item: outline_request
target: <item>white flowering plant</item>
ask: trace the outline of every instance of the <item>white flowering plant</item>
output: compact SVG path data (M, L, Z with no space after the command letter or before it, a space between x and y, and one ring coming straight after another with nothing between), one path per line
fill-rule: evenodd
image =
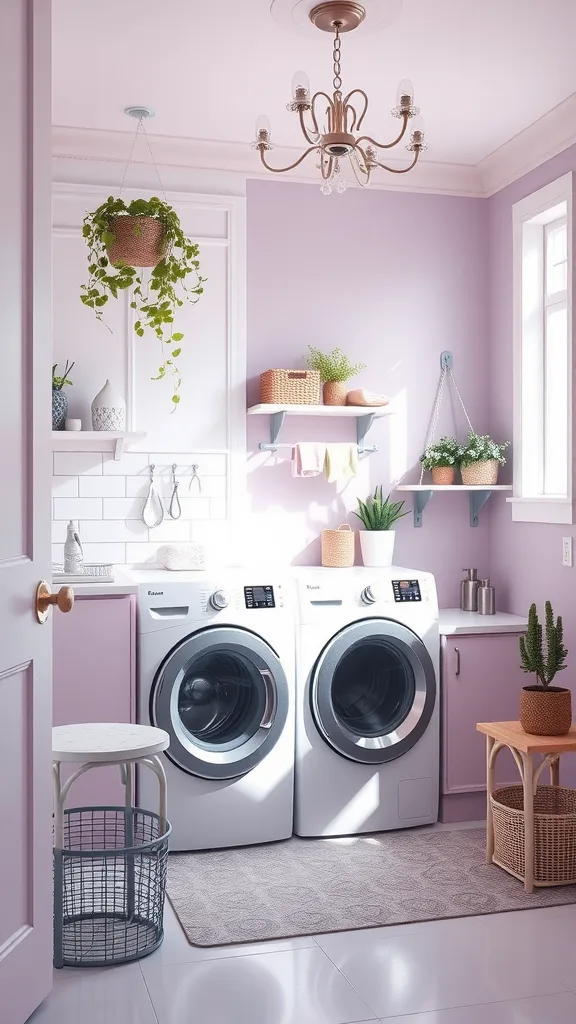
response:
M468 435L467 443L462 449L460 460L460 465L465 468L480 462L496 460L502 466L506 463L506 459L504 455L504 450L510 445L510 441L499 444L492 439L487 435L478 435L474 431L470 431Z
M442 467L452 467L457 468L460 463L460 459L464 450L461 444L453 437L442 437L439 441L429 445L419 459L425 470L430 470Z

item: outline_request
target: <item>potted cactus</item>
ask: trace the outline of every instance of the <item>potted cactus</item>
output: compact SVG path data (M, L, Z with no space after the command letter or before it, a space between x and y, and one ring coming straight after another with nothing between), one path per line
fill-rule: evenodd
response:
M539 620L535 603L530 606L527 633L520 638L521 669L525 672L536 676L536 683L524 687L521 694L521 724L525 732L536 735L554 736L568 734L572 720L571 689L551 685L557 673L564 670L568 652L564 646L562 616L555 619L551 603L547 601L545 607L546 649L544 653L544 630Z
M363 564L370 567L385 567L392 565L395 540L395 532L392 528L397 520L408 513L402 511L405 502L390 502L390 496L383 500L382 486L377 486L373 495L365 503L358 498L358 505L359 511L354 513L364 525L364 530L360 532L360 542Z

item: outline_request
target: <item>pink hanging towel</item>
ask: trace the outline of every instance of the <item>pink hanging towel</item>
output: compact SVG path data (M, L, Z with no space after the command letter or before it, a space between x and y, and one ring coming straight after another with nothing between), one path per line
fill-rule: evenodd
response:
M326 445L321 443L299 443L295 444L292 450L292 457L291 462L292 472L292 476L297 478L317 476L322 474L324 470L326 454Z

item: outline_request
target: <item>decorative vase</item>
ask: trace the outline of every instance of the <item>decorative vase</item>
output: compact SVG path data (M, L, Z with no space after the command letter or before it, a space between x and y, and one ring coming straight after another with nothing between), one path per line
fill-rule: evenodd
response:
M52 388L52 430L61 431L65 430L65 422L67 417L68 407L68 400L63 388L59 389Z
M108 258L112 264L122 263L135 268L156 267L166 255L167 249L163 222L156 217L123 215L113 219L109 227L115 238L114 242L107 246Z
M455 474L455 468L450 466L438 466L431 469L432 482L437 485L450 485L454 484Z
M565 688L550 686L545 688L535 685L523 687L521 692L520 713L520 722L525 732L535 735L554 736L566 735L570 730L572 722L571 690Z
M359 533L362 558L364 566L371 567L387 567L393 565L393 559L395 540L395 530L364 530Z
M94 399L91 406L92 416L92 426L94 431L111 431L120 432L125 430L126 410L124 399L112 389L109 379Z
M323 404L331 406L345 406L347 397L346 383L339 381L326 381L323 385Z
M461 467L462 484L469 486L478 486L482 485L487 486L495 485L497 482L500 463L496 459L492 460L480 461Z

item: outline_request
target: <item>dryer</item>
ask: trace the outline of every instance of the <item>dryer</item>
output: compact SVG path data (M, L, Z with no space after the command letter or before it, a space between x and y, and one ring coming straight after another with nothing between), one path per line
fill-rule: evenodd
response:
M439 619L435 579L429 573L394 566L385 569L304 569L295 571L297 598L295 832L301 836L334 836L417 826L438 820L439 773Z
M229 570L214 577L206 573L132 572L138 583L138 721L163 728L170 734L170 746L165 755L172 850L199 850L283 840L292 834L293 816L294 721L294 630L289 588L270 578L262 584L244 571ZM141 806L156 806L153 773L142 771L138 781L138 798Z

